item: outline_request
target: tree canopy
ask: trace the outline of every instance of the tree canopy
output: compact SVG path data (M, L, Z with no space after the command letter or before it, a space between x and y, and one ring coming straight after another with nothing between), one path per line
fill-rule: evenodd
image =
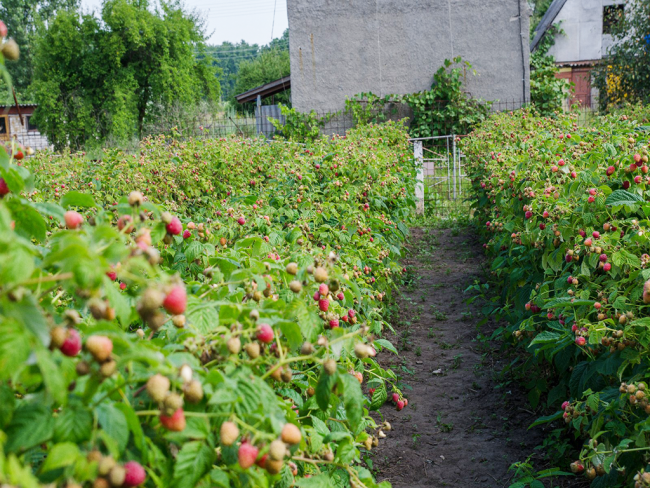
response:
M105 0L100 18L68 11L59 11L37 43L34 58L33 99L39 105L34 116L40 129L56 147L78 147L96 141L101 142L109 136L119 139L141 136L144 123L172 103L194 104L202 99L219 100L220 86L208 57L197 58L194 53L203 51L205 38L202 26L195 15L184 11L178 3L161 3L161 8L152 9L145 0Z
M612 23L611 28L613 44L605 55L603 62L594 69L594 85L599 91L599 104L601 109L608 109L628 102L632 103L641 102L646 104L650 102L650 1L640 1L626 3L624 14L617 21Z

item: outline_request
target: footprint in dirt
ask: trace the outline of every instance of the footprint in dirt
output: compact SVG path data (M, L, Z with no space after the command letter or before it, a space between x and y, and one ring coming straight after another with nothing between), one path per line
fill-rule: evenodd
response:
M405 263L416 273L414 281L404 288L398 300L399 323L394 323L396 334L388 337L400 351L399 357L384 351L380 358L381 363L399 373L404 395L408 398L408 406L398 413L390 401L381 410L382 417L377 415L378 424L383 418L392 424L392 429L372 453L373 466L378 481L389 480L397 488L478 486L487 487L508 487L513 474L508 468L515 462L524 460L543 439L542 432L526 430L539 415L527 410L526 395L513 384L499 385L494 373L502 369L498 353L491 344L477 341L477 324L482 318L477 311L479 307L466 305L463 291L480 276L483 261L481 245L469 229L442 230L412 229L410 253ZM488 323L482 326L481 333L489 335L497 325Z

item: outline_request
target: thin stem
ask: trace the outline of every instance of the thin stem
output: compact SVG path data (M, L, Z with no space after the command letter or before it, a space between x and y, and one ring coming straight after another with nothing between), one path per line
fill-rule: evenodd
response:
M68 273L63 273L55 275L43 276L42 277L29 279L19 284L19 286L26 286L44 283L47 282L60 281L64 281L73 278L74 274L71 272L66 272Z

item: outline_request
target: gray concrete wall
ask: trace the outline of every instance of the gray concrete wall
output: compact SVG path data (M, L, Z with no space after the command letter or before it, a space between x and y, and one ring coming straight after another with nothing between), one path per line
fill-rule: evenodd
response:
M411 93L429 89L435 72L446 60L459 55L472 64L479 76L467 76L467 89L472 95L486 100L519 101L529 98L529 13L526 0L287 0L290 35L292 103L297 110L333 111L343 108L346 98L362 92L372 92L380 96Z

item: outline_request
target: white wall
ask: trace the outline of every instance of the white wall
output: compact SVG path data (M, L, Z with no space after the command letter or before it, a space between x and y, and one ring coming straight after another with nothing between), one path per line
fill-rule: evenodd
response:
M21 123L18 115L8 115L10 131L11 138L15 137L16 141L32 148L36 150L46 149L50 147L46 138L37 130L27 131L27 122L25 119L25 127Z
M551 48L550 52L558 63L569 62L597 60L601 59L606 52L608 47L613 43L610 35L603 35L602 29L603 19L603 6L624 3L624 0L568 0L556 18L554 24L559 24L565 35L557 35L555 45Z

